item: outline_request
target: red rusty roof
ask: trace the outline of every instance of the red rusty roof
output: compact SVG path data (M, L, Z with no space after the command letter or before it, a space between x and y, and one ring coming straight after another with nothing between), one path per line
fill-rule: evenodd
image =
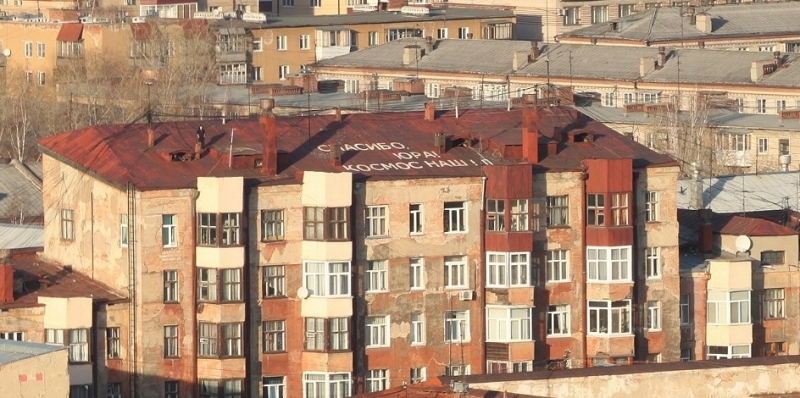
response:
M130 24L130 26L133 38L138 41L145 41L150 39L152 34L153 28L152 24L148 22L142 23L134 23Z
M21 286L21 291L15 290L13 303L0 304L0 307L17 307L38 306L38 297L57 297L61 298L90 297L96 301L105 302L126 300L124 296L108 286L92 279L82 274L44 260L34 253L22 251L12 254L10 263L14 270L14 275L15 285Z
M79 23L63 23L60 28L57 38L57 42L79 42L81 39L83 27L83 24Z
M440 379L436 378L421 384L412 384L400 386L377 392L358 394L352 398L543 398L545 397L516 393L484 390L469 388L467 393L462 394L454 392L450 386L442 383Z
M774 222L758 218L735 215L722 215L714 214L712 226L714 232L731 235L768 236L785 236L798 235L797 231Z
M425 121L422 112L344 115L339 123L333 115L314 116L310 119L303 117L278 117L276 123L279 152L285 152L287 161L279 163L278 176L268 177L254 166L228 168L231 134L235 129L233 154L261 158L264 135L257 118L234 120L224 124L218 121L169 122L154 124L155 144L153 148L147 147L147 124L95 126L42 139L39 144L42 152L98 176L111 184L121 187L130 182L141 190L194 187L199 176L241 176L264 182L293 179L297 171L353 172L356 179L375 178L444 177L481 176L481 165L520 163L521 159L504 157L490 145L481 144L494 140L503 141L498 145L521 146L521 110L484 109L462 112L457 119L452 112L441 112L433 122ZM588 158L633 157L635 167L674 164L672 158L658 154L596 122L586 121L581 128L593 130L596 139L592 142L563 143L561 152L540 161L546 169L581 169L581 160ZM180 162L169 161L171 152L192 152L196 141L196 130L201 124L205 128L206 149L200 159ZM436 152L434 134L442 131L451 138L454 146L441 155ZM565 108L559 111L564 120L548 121L547 117L542 118L540 130L546 131L549 123L561 123L582 116L573 110ZM330 148L337 145L342 149L341 166L334 166L329 159ZM566 123L564 131L568 132L575 128Z

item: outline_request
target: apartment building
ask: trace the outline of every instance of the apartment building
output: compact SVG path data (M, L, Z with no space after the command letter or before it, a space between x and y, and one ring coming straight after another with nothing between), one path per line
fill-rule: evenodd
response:
M119 388L129 396L314 396L318 394L340 396L381 390L442 375L526 372L564 358L571 367L679 360L680 351L676 198L677 163L567 108L536 108L442 112L430 103L425 112L276 118L268 114L273 102L264 100L264 114L257 119L101 126L70 132L42 140L46 245L40 257L24 261L40 261L111 288L107 305L94 304L95 316L85 327L96 343L87 346L94 391ZM21 316L17 328L30 331L25 340L45 342L47 325Z

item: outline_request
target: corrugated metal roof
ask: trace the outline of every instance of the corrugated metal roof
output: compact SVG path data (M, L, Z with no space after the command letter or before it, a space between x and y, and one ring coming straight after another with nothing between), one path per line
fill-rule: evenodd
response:
M44 246L44 239L43 226L35 225L13 224L0 224L0 249L39 248Z
M49 353L68 349L64 346L58 346L27 342L0 339L0 365L6 364L30 358ZM66 368L62 371L67 372Z
M791 209L796 210L800 209L800 172L796 171L712 177L703 179L699 182L692 180L679 180L678 209L695 209L693 194L696 185L700 183L704 205L717 213L736 213Z
M5 164L0 164L0 220L15 220L24 219L33 220L42 217L43 211L41 184L41 163L30 163L22 164L12 159L11 163Z
M696 14L705 13L716 19L713 32L705 33L697 29L695 25L690 25L687 19L681 17L686 14L686 9L680 7L656 8L618 19L617 30L612 30L610 23L596 24L566 33L563 37L588 37L622 39L656 42L661 41L688 40L694 41L704 38L756 35L773 35L783 33L800 33L797 20L800 20L800 7L794 2L780 3L715 5L711 6L696 6Z
M433 7L428 15L403 14L396 12L355 12L351 14L343 15L312 16L302 17L269 17L265 25L252 25L253 29L260 26L264 29L283 27L292 27L338 25L355 25L397 23L407 22L412 26L431 21L448 21L468 19L505 18L514 18L514 10L482 8L467 8L455 7L441 8Z
M80 42L82 34L83 24L79 23L63 23L59 31L57 38L57 42Z
M522 110L484 109L462 112L457 119L452 111L439 112L433 122L424 121L423 112L350 114L337 123L334 115L277 118L278 150L287 153L287 165L279 168L279 177L266 177L254 166L228 169L227 162L231 131L235 129L234 144L238 153L261 153L264 134L256 118L236 120L223 124L218 121L173 122L153 125L156 144L152 149L147 146L147 124L97 126L45 138L40 141L40 150L60 160L88 170L120 188L130 181L140 190L194 187L198 176L221 176L236 175L267 182L293 178L297 171L353 172L356 179L377 178L450 177L481 176L481 165L519 163L520 159L506 159L480 145L478 139L489 140L501 133L512 135L499 140L504 145L521 145ZM594 132L595 142L578 142L564 146L559 154L545 158L540 164L548 169L576 170L581 168L581 160L589 158L634 158L634 166L641 167L656 164L673 164L672 157L654 152L602 125L579 115L573 108L540 109L542 117L539 128L544 136L551 136L555 125L565 128L564 135L577 128ZM196 129L202 124L206 132L207 149L199 160L171 162L169 154L180 151L191 152L196 140ZM437 154L433 136L440 131L461 142L442 154ZM333 165L328 158L331 145L342 148L341 166Z
M792 229L764 219L734 215L723 215L715 214L712 221L712 229L716 232L723 234L732 235L765 236L787 236L798 235L798 232Z

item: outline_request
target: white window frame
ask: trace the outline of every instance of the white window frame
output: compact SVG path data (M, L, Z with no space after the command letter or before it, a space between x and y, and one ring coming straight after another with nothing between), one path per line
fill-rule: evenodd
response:
M445 202L443 210L444 222L444 234L466 233L468 232L467 223L468 225L467 214L467 202Z
M468 260L466 256L447 256L444 260L444 268L445 272L444 279L445 289L464 289L468 287L469 283L468 264Z
M661 305L660 301L646 301L646 310L647 314L646 321L646 329L650 331L660 331L662 327L661 316Z
M496 306L486 306L486 342L519 342L532 340L532 309L528 307Z
M469 27L459 27L458 30L458 39L468 39L470 31L469 32Z
M368 34L368 45L371 46L375 46L380 44L379 36L380 38L379 32L375 31L369 31Z
M723 291L709 290L707 298L707 323L710 325L750 324L752 320L751 309L751 293L749 290L741 291ZM731 313L735 306L736 311L735 315Z
M371 393L385 390L389 388L389 384L388 369L370 369L367 374L366 383L366 392Z
M756 113L761 114L766 114L767 112L767 100L765 99L756 99Z
M365 322L365 348L390 347L390 316L386 315L382 315L380 316L367 316Z
M607 300L589 300L587 304L587 311L589 335L632 335L632 325L631 300L625 300L615 301ZM593 325L592 319L596 320ZM605 317L605 322L602 321Z
M166 248L173 248L178 246L177 221L177 215L173 214L162 214L162 246Z
M25 341L25 332L18 331L16 332L0 332L0 339L6 340L21 341Z
M547 250L546 261L547 265L546 272L546 282L550 283L559 282L566 282L570 281L569 252L568 250Z
M412 346L417 345L425 345L425 324L424 313L420 312L412 312L410 318L411 331L410 334L410 342Z
M425 382L427 379L427 373L425 367L420 367L416 368L410 368L410 382L413 384Z
M284 35L278 35L276 38L277 51L286 51L288 47L287 43L288 41L288 36Z
M321 261L303 261L303 287L309 290L311 296L320 297L350 297L352 292L350 273L351 265L349 261L333 261L329 262ZM332 285L332 281L339 282ZM312 269L315 265L317 269ZM338 268L343 268L343 270L337 269Z
M448 28L444 27L437 29L437 39L447 39L448 37Z
M645 194L645 222L655 222L659 221L659 192L655 191L646 191Z
M692 324L692 320L691 301L692 296L688 294L682 294L679 299L679 305L680 313L679 313L681 325L688 325Z
M450 365L446 366L445 371L445 376L462 376L471 374L471 369L470 365L465 365Z
M786 318L786 313L785 309L786 305L786 296L784 288L769 288L764 290L763 294L762 315L762 319L782 319Z
M263 52L263 41L262 37L254 37L252 42L253 48L253 52Z
M300 35L300 50L306 50L310 49L310 35Z
M591 6L591 23L594 24L608 22L609 14L607 5L602 5L600 6Z
M649 247L645 249L645 274L647 279L661 279L662 275L661 247Z
M364 277L365 283L365 292L369 293L378 292L384 292L388 291L388 260L369 260L365 267L365 273Z
M570 305L557 304L548 306L547 321L547 336L570 336Z
M631 270L631 246L617 246L613 247L587 246L587 279L589 282L606 283L623 283L632 281ZM616 252L617 259L613 258Z
M31 58L33 55L33 43L29 41L25 41L23 44L24 50L24 57L27 58Z
M318 8L322 7L321 2L322 4L322 0L309 0L309 7L314 8Z
M389 235L389 213L388 206L384 205L379 205L377 206L368 206L365 210L365 237L385 237Z
M487 287L503 288L514 287L525 287L530 286L531 257L530 253L524 252L486 252Z
M120 247L128 247L128 214L120 214Z
M757 143L758 141L757 148L757 154L762 155L764 155L768 153L768 138L758 138Z
M751 346L749 345L718 346L713 346L709 345L707 348L706 360L711 360L726 359L743 358L750 358L752 355ZM712 353L711 351L717 348L726 348L726 353Z
M45 43L41 42L37 42L37 57L40 58L45 58L46 51L45 50Z
M410 235L420 235L424 233L424 219L423 204L419 203L410 203L409 206L409 231Z
M286 376L262 376L262 386L263 398L286 398ZM280 381L277 383L270 383L267 381Z
M444 315L445 324L444 331L444 343L453 343L470 342L470 317L468 309L467 311L446 311Z
M603 94L603 103L602 101L603 106L608 107L615 107L616 99L616 92L607 92Z
M410 258L409 261L410 287L411 290L425 290L424 264L424 258Z
M290 73L290 69L289 65L280 65L279 68L279 79L281 80L285 80L288 76Z
M310 372L303 372L303 398L315 398L319 397L334 398L344 398L350 396L352 391L352 380L350 372L340 373Z

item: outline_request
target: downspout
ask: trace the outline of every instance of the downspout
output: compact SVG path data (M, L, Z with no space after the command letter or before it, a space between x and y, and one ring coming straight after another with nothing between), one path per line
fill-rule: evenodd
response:
M101 306L92 299L92 330L94 331L93 336L90 336L90 345L91 343L90 352L94 352L94 355L98 355L98 350L93 349L99 345L96 341L104 341L105 339L104 333L100 334L100 329L98 323L98 309ZM101 363L105 363L105 358L97 358L97 357L92 360L91 368L93 385L92 392L94 398L98 396L97 388L98 382L98 367Z
M481 190L480 219L480 232L481 230L480 253L481 258L478 261L478 266L476 270L479 290L480 294L478 299L478 303L480 307L478 341L485 342L486 326L486 275L483 270L484 268L479 265L484 264L484 260L486 256L485 222L486 218L484 212L487 176L482 173ZM479 368L481 374L486 374L486 359L487 355L486 348L486 344L481 344L482 349Z
M586 244L587 229L586 202L587 190L586 186L588 177L586 166L582 164L583 169L580 176L581 182L581 192L580 207L582 214L581 249L582 251L581 256L583 260L581 268L581 295L580 299L583 323L582 324L583 329L582 338L582 367L587 367L588 363L588 342L589 320L587 296L587 267L588 265L586 255L587 251Z
M707 360L707 348L708 326L708 313L706 309L705 319L704 320L705 325L703 333L703 338L701 346L701 360ZM706 295L706 307L707 309L708 295L708 283L710 279L710 274L707 270L703 275L703 290ZM692 300L695 302L689 303L694 307L696 300ZM690 308L690 312L694 313L694 308Z
M248 378L252 369L252 358L258 358L258 344L256 344L254 352L245 352L246 347L251 347L249 343L251 329L250 325L252 318L249 313L255 309L250 308L250 295L251 291L250 284L250 272L251 268L249 260L249 214L248 202L250 197L251 191L249 187L244 187L244 190L241 221L240 226L240 242L244 251L243 255L244 259L242 271L242 297L245 307L245 316L242 329L242 352L246 355L245 366L245 374ZM248 386L252 386L252 382L248 384L245 380L243 396L252 396L258 394L247 394L249 389ZM260 310L260 305L256 301L256 305Z
M192 391L199 389L198 364L199 345L198 341L199 335L197 315L197 289L192 287L190 306L191 310L192 340L192 363L193 367L192 378ZM190 283L195 286L197 279L196 253L197 231L197 215L196 202L200 194L199 190L195 189L191 193L191 232L191 243L193 247L191 255L191 260Z
M90 239L90 251L91 279L94 280L95 276L94 270L95 270L94 264L95 260L94 247L94 232L95 234L94 225L94 197L93 192L90 192L90 232L91 230Z
M637 181L639 177L639 173L633 172L633 191L631 194L630 205L628 209L629 213L632 208L634 212L633 217L628 218L634 220L632 249L631 258L632 263L631 276L633 283L631 294L632 306L630 315L632 324L632 330L635 330L634 335L634 342L633 363L635 364L637 359L642 352L648 353L648 349L643 351L641 347L646 341L644 337L644 307L642 303L647 300L645 296L644 301L640 296L642 284L639 281L639 273L640 267L638 266L641 255L638 245L636 226L638 223L635 217L638 212L636 196L637 188ZM644 282L644 289L646 289L646 282ZM646 362L647 357L643 358Z

